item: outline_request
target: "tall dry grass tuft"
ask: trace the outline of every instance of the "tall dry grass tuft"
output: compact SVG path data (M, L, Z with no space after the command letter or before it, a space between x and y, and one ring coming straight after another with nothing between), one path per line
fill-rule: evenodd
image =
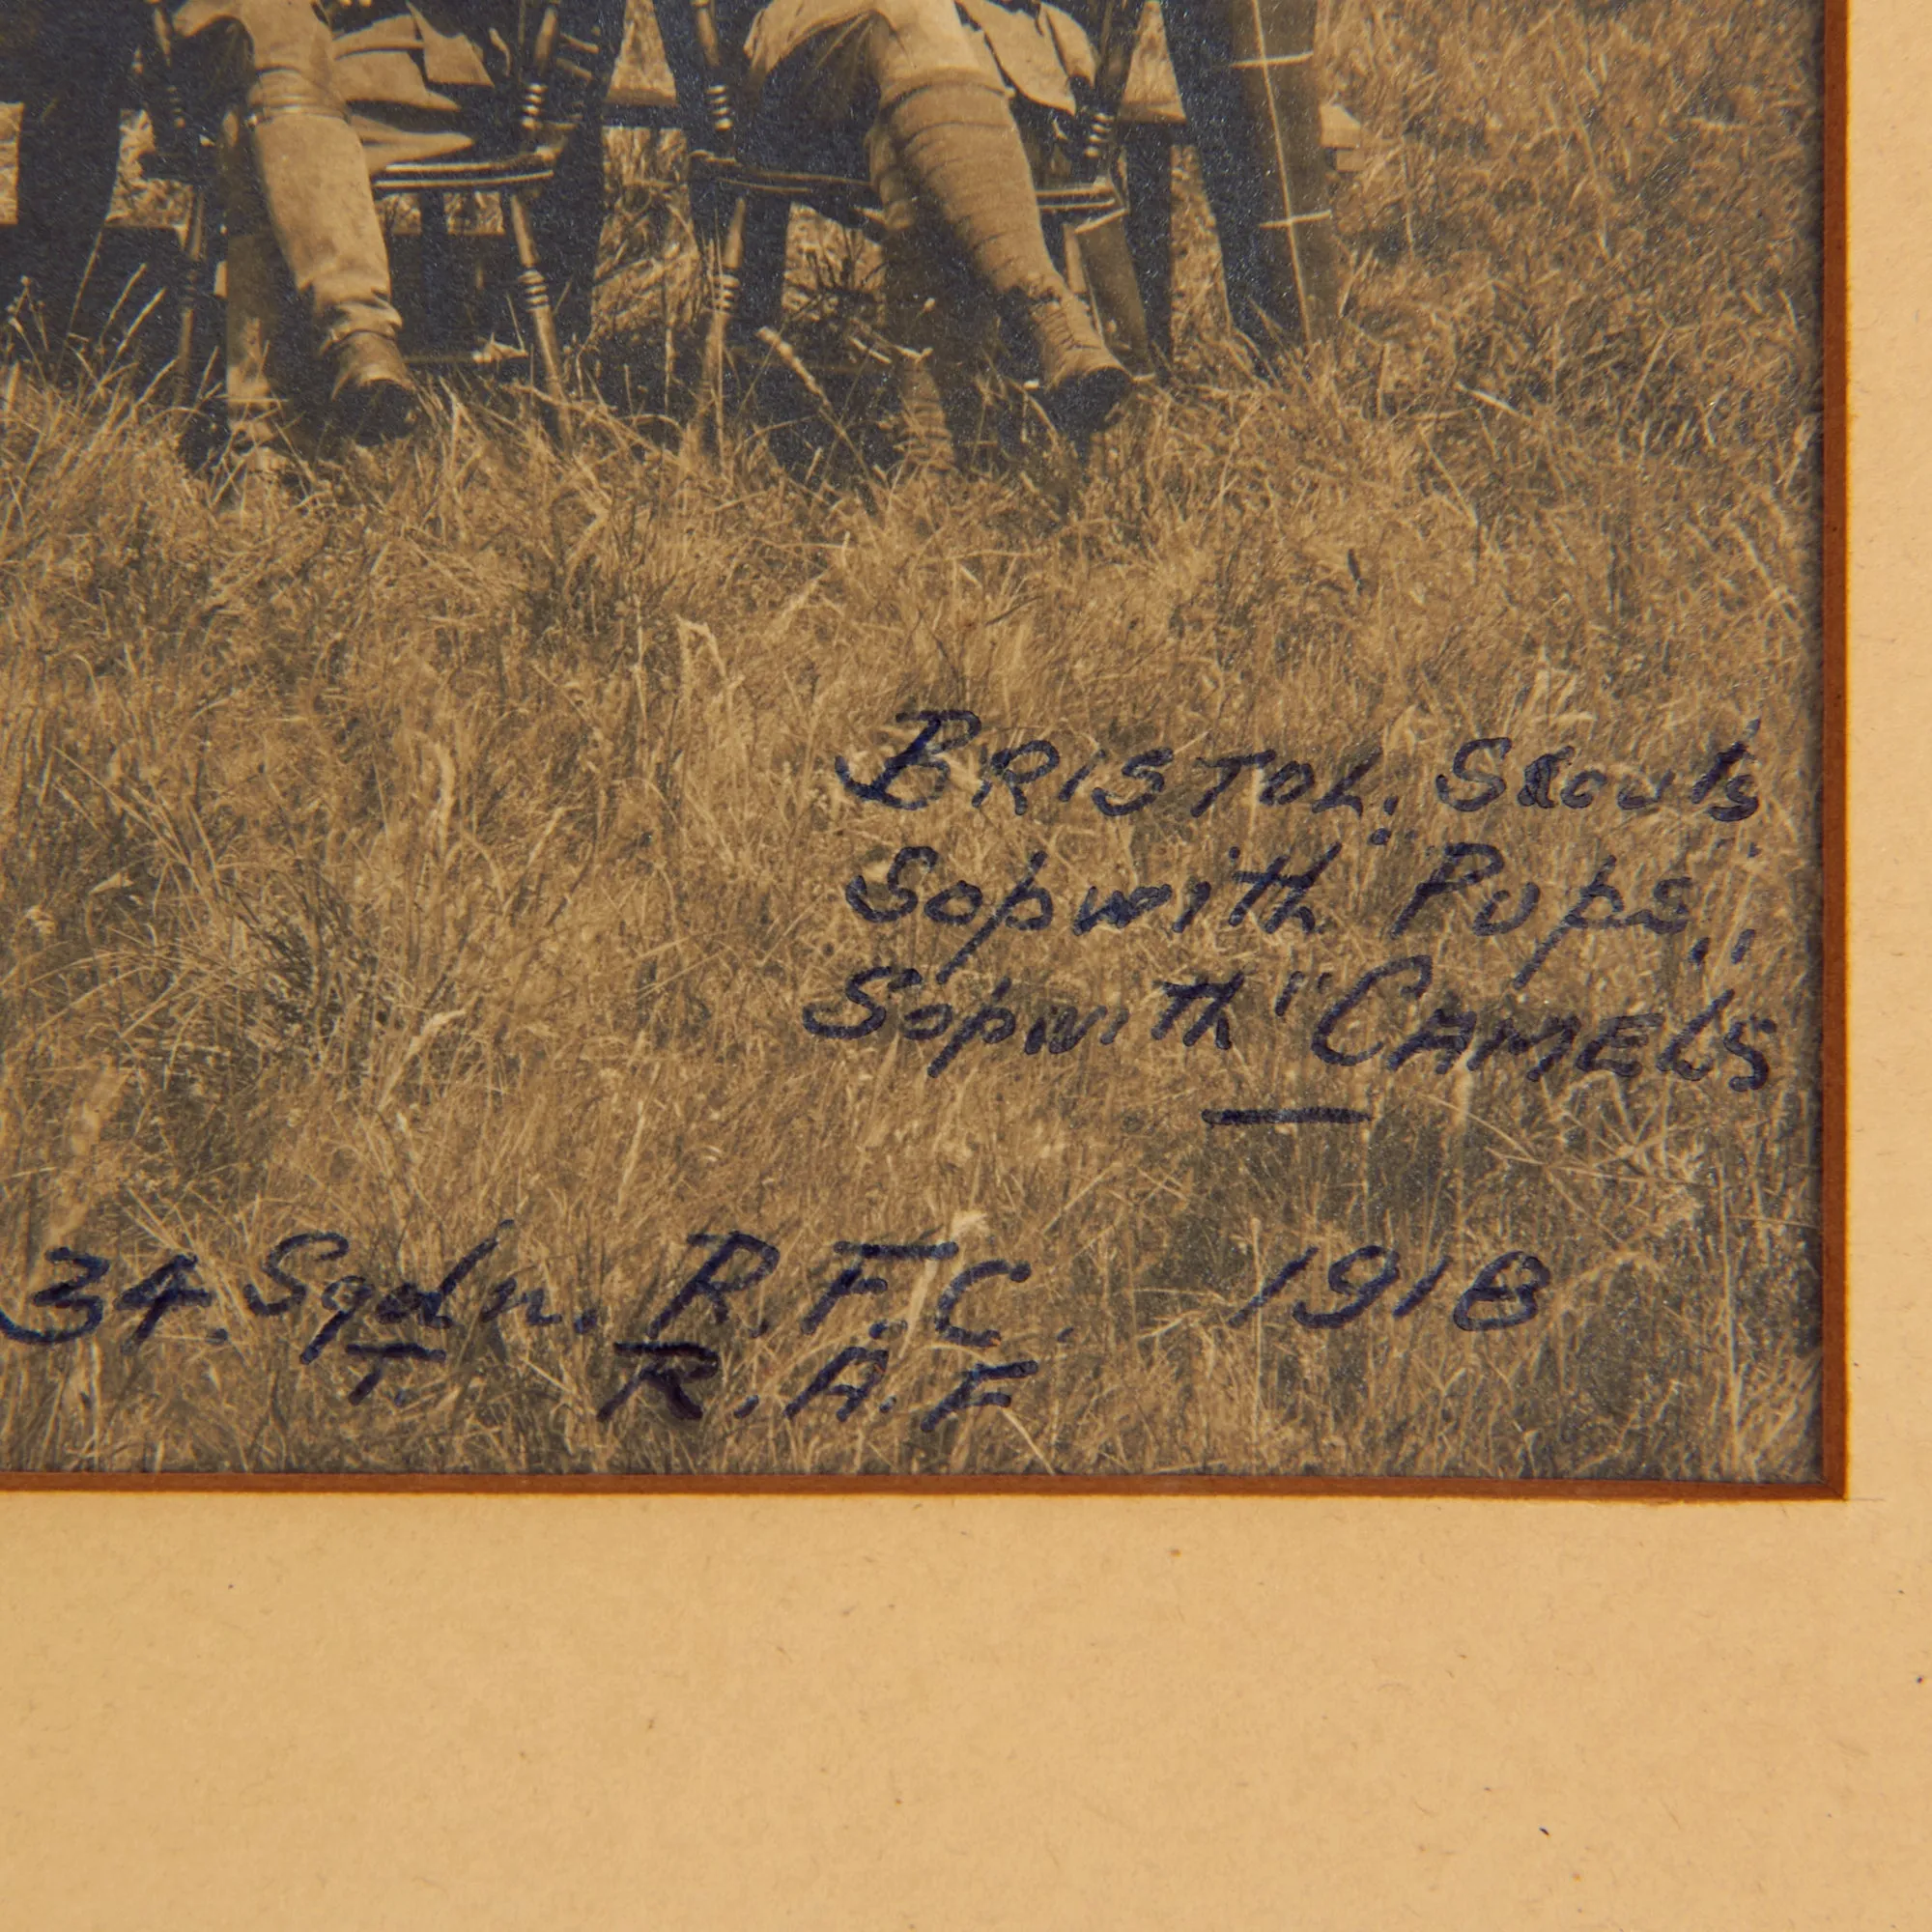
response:
M75 1310L35 1304L53 1246L112 1258L108 1300L182 1251L214 1302L170 1308L137 1348L131 1308L67 1346L0 1345L0 1463L13 1466L382 1469L1228 1470L1799 1479L1817 1474L1817 25L1809 0L1481 8L1337 0L1328 40L1339 91L1371 128L1373 163L1343 203L1351 274L1342 339L1272 387L1255 381L1225 333L1199 200L1182 195L1180 381L1137 404L1074 488L1032 458L954 476L876 469L857 416L795 460L870 356L864 266L831 244L802 251L793 347L821 388L771 438L747 417L715 461L668 436L665 336L696 301L691 251L657 147L626 153L576 453L552 450L511 397L451 395L411 448L235 509L179 465L170 422L125 380L61 386L17 364L3 378L0 1203L15 1323L71 1326ZM860 921L841 891L912 842L994 900L1043 849L1054 927L996 935L946 988L963 1014L1005 978L1016 1011L1131 1009L1113 1044L970 1046L934 1078L937 1040L810 1038L799 1015L875 961L936 975L962 928ZM1307 1050L1316 1015L1362 971L1406 951L1434 956L1428 998L1363 1009L1391 1043L1439 1001L1522 1023L1662 1011L1674 1029L1726 989L1774 1068L1756 1092L1660 1073L1652 1037L1630 1079L1567 1061L1533 1082L1524 1056L1331 1066ZM1227 876L1229 848L1306 862L1342 843L1309 899L1319 929L1153 920L1074 935L1081 893ZM722 1350L692 1423L651 1383L600 1422L705 1234L736 1228L783 1250L718 1324L701 1298L655 1335ZM866 807L834 778L836 756L869 775L919 706L971 708L986 725L942 800L918 816ZM975 809L980 752L1035 738L1122 792L1122 759L1171 747L1173 786L1154 809L1112 818L1039 782L1022 818L1002 784ZM1475 937L1470 894L1390 934L1408 893L1455 839L1492 841L1546 899L1520 934ZM1513 994L1532 947L1608 856L1634 908L1664 878L1689 878L1687 929L1573 935ZM424 1285L510 1219L440 1330L364 1308L309 1365L298 1357L366 1281ZM1484 1260L1520 1248L1552 1273L1533 1321L1472 1334L1448 1313ZM1162 982L1241 972L1228 1050L1151 1037ZM1269 808L1247 772L1198 820L1196 757L1270 748L1314 766L1314 792ZM1357 1321L1321 1329L1328 1263L1368 1244L1400 1249L1403 1279ZM952 1242L958 1260L882 1263L891 1293L847 1295L809 1333L801 1321L850 1260L836 1242ZM1509 795L1478 815L1451 812L1433 784L1463 740L1508 736ZM1614 781L1588 810L1516 806L1526 759L1563 746ZM1358 1105L1370 1126L1205 1129L1203 1106ZM1716 752L1742 741L1759 810L1726 822L1687 795ZM920 1426L969 1368L1024 1360L1009 1402ZM785 1409L847 1348L885 1351L876 1388ZM346 1234L287 1262L311 1293L280 1318L263 1257L288 1234ZM355 1336L434 1344L444 1361L393 1363L364 1401ZM1308 810L1336 774L1378 749L1361 812ZM983 1284L934 1325L955 1269L996 1256L1032 1268ZM1614 786L1673 772L1655 810L1620 811ZM1319 1257L1257 1314L1230 1320L1309 1246ZM1449 1269L1411 1314L1392 1311L1437 1259Z

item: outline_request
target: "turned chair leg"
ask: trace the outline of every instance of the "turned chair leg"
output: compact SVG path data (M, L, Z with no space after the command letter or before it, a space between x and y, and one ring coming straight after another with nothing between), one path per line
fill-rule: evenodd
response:
M749 198L741 194L735 198L716 250L711 307L701 371L702 409L711 412L717 437L722 447L724 431L724 379L727 340L738 301L745 253Z
M515 245L519 267L518 293L530 334L547 425L559 446L568 449L571 439L566 410L560 349L550 289L538 259L527 204L523 193L512 191L505 198L507 218Z
M208 187L199 185L192 189L187 225L182 248L183 269L174 371L172 384L172 401L177 409L185 409L195 401L198 317L210 257L211 195Z

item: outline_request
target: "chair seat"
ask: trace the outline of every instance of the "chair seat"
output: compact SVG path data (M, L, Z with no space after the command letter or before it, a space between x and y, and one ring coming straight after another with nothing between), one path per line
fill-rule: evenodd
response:
M547 185L554 177L557 157L542 152L472 155L393 162L372 178L372 189L379 197L410 193L476 192L505 192ZM212 151L203 146L191 159L151 149L140 157L139 168L145 181L198 187L208 183L213 163Z
M753 197L802 203L822 208L826 204L852 210L877 210L878 198L871 183L863 179L765 168L705 150L694 150L690 158L692 181ZM1122 205L1111 181L1048 184L1036 190L1041 213L1062 219L1113 213Z
M556 156L540 152L459 156L391 163L373 178L371 187L378 196L431 192L504 192L549 185L556 171Z

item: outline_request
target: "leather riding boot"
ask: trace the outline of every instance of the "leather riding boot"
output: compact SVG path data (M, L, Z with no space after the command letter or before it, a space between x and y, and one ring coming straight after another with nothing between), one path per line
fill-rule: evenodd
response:
M899 165L930 217L954 241L967 263L1003 310L1024 327L1038 355L1043 409L1058 428L1076 440L1091 436L1112 413L1132 386L1126 372L1107 349L1084 308L1055 269L1040 227L1032 170L1003 92L977 73L934 75L881 105Z

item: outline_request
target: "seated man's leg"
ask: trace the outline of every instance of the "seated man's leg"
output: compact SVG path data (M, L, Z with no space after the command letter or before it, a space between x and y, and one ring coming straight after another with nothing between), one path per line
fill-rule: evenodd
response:
M1130 381L1054 266L1041 230L1031 165L997 73L981 63L952 0L873 0L859 25L836 30L842 61L859 60L859 87L800 85L781 68L770 107L781 115L792 102L868 97L898 170L913 192L929 238L941 248L949 245L1005 313L1023 326L1038 355L1044 408L1067 434L1082 438L1098 428L1128 391ZM823 50L810 43L791 59L816 65Z
M879 96L879 117L897 163L928 219L942 230L998 303L1025 327L1039 358L1044 408L1060 428L1076 437L1091 435L1110 416L1130 388L1128 375L1106 348L1087 312L1054 267L1040 225L1032 169L1000 80L975 61L949 57L952 43L971 49L951 0L881 0L866 41Z
M223 155L224 187L239 226L266 223L307 311L321 351L332 367L331 403L353 433L372 440L406 429L413 409L413 385L395 343L401 321L391 304L387 256L362 154L333 82L328 33L311 0L187 0L175 13L177 31L194 42L210 81L233 104Z

